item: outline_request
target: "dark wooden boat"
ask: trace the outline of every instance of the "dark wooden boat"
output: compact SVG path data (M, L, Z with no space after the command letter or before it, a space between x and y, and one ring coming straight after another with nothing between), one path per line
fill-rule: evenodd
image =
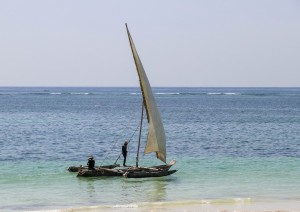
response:
M169 171L170 167L176 163L176 161L172 160L169 164L156 166L148 167L135 167L131 166L114 169L118 166L110 166L104 167L104 166L96 168L94 169L96 170L88 170L87 167L83 169L79 169L77 176L78 177L91 177L112 176L122 176L130 178L132 178L136 176L140 178L143 177L155 177L166 176L174 173L178 170ZM134 173L137 172L137 174Z
M69 168L68 166L68 171L71 172L77 172L81 170L88 170L88 167L86 166L70 166ZM104 168L112 169L120 166L120 164L112 164L112 165L96 166L95 169Z
M79 169L77 176L78 177L91 177L112 176L122 176L130 178L134 178L134 177L138 178L147 177L158 177L170 175L176 172L178 170L175 170L169 171L172 165L173 165L177 162L173 159L169 164L156 166L148 167L134 167L132 166L114 169L117 167L110 166L112 167L108 166L107 167L106 169L104 166L100 167L94 169L96 170L88 170L87 167L83 169Z

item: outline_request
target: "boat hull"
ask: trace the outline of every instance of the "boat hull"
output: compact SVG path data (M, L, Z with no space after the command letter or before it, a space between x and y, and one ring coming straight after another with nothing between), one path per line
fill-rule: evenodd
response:
M94 177L111 176L123 176L124 172L123 170L117 169L99 168L98 169L92 170L87 170L87 169L79 171L77 175L77 177Z

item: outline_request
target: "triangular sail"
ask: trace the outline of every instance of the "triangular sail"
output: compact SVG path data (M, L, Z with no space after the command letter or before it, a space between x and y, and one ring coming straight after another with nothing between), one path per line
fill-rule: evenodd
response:
M161 160L166 163L166 141L164 128L161 119L160 114L157 107L155 99L153 95L151 87L144 69L139 57L128 29L127 24L126 23L126 28L132 52L136 66L139 78L140 86L142 92L144 105L146 109L147 118L149 125L148 133L147 142L145 149L145 154L152 152L156 152L157 157Z

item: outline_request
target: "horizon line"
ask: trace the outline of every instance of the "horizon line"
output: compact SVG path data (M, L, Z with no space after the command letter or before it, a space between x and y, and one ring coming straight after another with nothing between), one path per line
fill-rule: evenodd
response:
M35 86L27 85L7 86L1 86L0 84L0 88L139 88L139 86L72 86L74 85L68 86L52 86L54 85L48 86ZM300 86L150 86L153 88L300 88Z

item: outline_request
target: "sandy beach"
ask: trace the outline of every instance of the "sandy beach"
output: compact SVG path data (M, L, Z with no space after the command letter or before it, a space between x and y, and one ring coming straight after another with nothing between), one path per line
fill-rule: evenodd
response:
M211 204L210 201L198 201L166 202L143 203L120 205L106 205L90 206L74 208L70 208L58 210L49 210L49 212L81 212L85 211L92 212L100 212L98 211L113 212L117 211L126 212L130 211L139 212L158 212L162 211L167 212L225 212L300 212L300 202L288 201L280 201L258 202L252 203L250 199L244 200L236 200L236 203L231 203L227 202L221 203L215 203Z

